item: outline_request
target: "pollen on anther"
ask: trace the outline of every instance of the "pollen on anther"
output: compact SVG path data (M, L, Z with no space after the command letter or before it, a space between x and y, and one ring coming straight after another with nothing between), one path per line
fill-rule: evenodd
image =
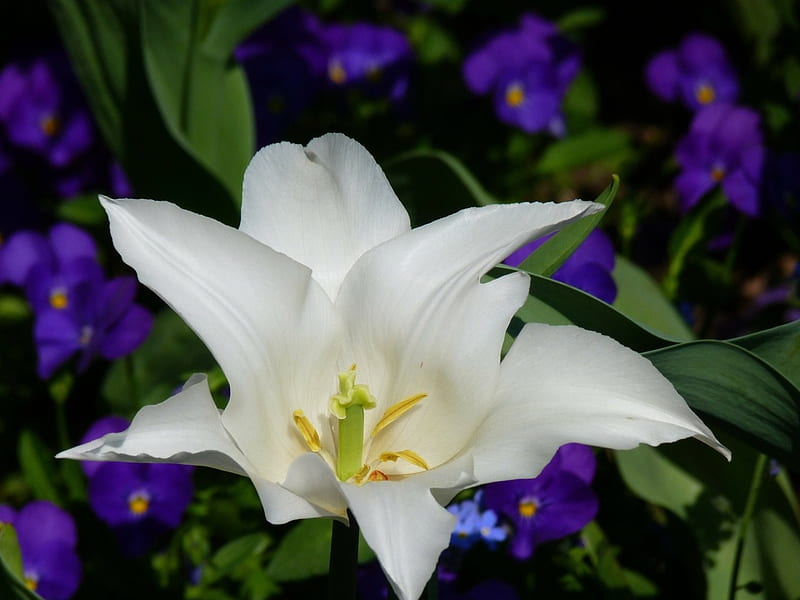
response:
M302 410L298 409L293 412L292 416L295 426L302 436L309 449L313 452L318 452L321 448L321 444L319 435L315 428L304 414Z
M386 474L378 470L374 470L369 474L368 479L370 481L386 481L390 479Z
M373 429L371 435L373 437L379 432L404 414L428 395L424 393L420 393L408 397L396 403L388 408Z

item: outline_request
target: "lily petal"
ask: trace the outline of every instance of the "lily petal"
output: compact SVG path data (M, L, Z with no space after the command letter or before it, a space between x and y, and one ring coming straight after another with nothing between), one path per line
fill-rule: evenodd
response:
M239 231L166 202L100 199L110 218L113 242L125 261L136 270L140 280L173 307L206 344L226 374L231 388L231 398L223 416L226 428L256 468L259 476L271 481L282 481L292 460L306 451L299 437L286 435L292 409L303 409L309 412L330 394L331 382L336 372L335 362L340 324L324 291L312 280L308 268ZM299 406L289 405L296 398Z
M413 450L434 467L448 460L465 445L491 406L499 369L500 351L508 321L525 300L529 281L523 273L512 274L482 285L479 278L517 247L602 208L594 203L575 201L566 203L499 205L468 209L413 230L385 243L362 256L347 276L336 303L345 319L350 337L350 361L359 365L359 379L368 383L379 404L377 409L365 413L365 426L369 432L388 407L410 396L424 392L428 397L380 433L384 440L368 453L367 462L377 459L381 451Z
M383 172L366 149L357 142L340 134L328 134L313 140L305 147L297 144L283 143L267 146L256 154L245 172L243 188L242 213L240 229L272 248L289 256L312 269L313 276L323 287L331 299L335 299L343 279L360 255L371 248L410 229L409 216L391 188Z
M576 442L616 449L630 449L641 443L656 445L693 436L730 458L730 451L720 444L713 434L689 408L668 380L645 358L606 336L572 326L552 326L528 323L520 333L501 366L501 380L498 389L499 403L478 432L474 454L476 478L482 483L536 476L562 444Z

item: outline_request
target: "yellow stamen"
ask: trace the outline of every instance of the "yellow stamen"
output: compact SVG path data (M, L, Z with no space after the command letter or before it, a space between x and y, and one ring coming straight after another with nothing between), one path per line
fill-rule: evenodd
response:
M516 107L523 103L525 99L525 94L522 85L518 83L513 83L506 88L505 100L508 105L512 107Z
M141 515L147 512L149 508L149 499L145 497L139 495L135 495L130 499L128 503L130 512L135 515Z
M384 472L377 470L373 470L370 474L368 478L369 481L386 481L390 479Z
M530 500L524 500L518 503L518 510L521 516L527 518L533 517L538 510L538 506L534 501Z
M394 462L399 459L402 459L425 470L430 470L425 460L413 451L409 450L404 450L397 452L387 452L380 455L379 460L383 462Z
M420 393L408 397L396 403L387 409L384 414L372 430L371 436L373 437L379 432L396 420L428 395L424 393Z
M50 295L49 301L51 306L56 309L65 309L68 305L68 298L67 293L63 290L54 290Z
M347 78L347 74L340 61L336 60L332 60L329 64L328 70L328 74L331 81L336 84L340 85L346 82Z
M702 105L706 105L714 101L716 96L714 88L708 84L702 84L697 87L696 92L696 98L698 102Z
M305 415L303 411L299 409L294 411L292 415L294 423L296 427L302 436L306 444L312 452L318 452L321 448L320 438L318 433L314 427Z

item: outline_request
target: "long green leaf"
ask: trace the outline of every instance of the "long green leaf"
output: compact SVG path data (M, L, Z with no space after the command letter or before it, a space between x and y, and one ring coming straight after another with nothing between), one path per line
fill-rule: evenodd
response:
M645 353L646 357L667 377L692 408L709 416L755 448L795 469L800 471L800 446L796 443L800 436L800 391L778 371L756 355L732 343L713 340L699 340Z
M56 474L54 452L46 446L39 436L33 431L26 429L21 432L18 443L18 453L21 469L36 498L47 500L57 504L61 504L61 497L55 484Z
M22 575L22 565L18 541L14 528L10 524L0 523L0 597L4 600L43 600L40 596L28 588L21 579Z
M555 272L581 244L597 225L613 201L619 187L619 177L613 174L612 181L606 189L594 201L606 206L606 210L591 216L583 218L558 232L522 262L520 268L529 272L548 276Z
M790 323L729 340L732 343L749 350L760 357L778 370L797 387L800 388L800 320Z
M229 58L235 47L239 43L259 26L267 21L289 6L295 3L295 0L271 0L267 2L255 2L251 0L229 0L220 9L211 23L209 30L202 43L203 49L211 55L224 59Z

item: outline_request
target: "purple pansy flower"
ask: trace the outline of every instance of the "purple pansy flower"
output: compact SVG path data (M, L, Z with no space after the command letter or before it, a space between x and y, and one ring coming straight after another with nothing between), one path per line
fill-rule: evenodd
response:
M87 280L78 285L72 290L73 303L69 311L50 307L38 314L34 328L34 336L38 351L38 375L46 379L61 365L76 353L80 355L77 368L79 372L85 370L92 359L98 355L111 360L127 355L142 343L152 327L152 315L145 309L134 302L136 287L136 278L123 276L106 281Z
M70 297L74 287L86 280L97 280L103 276L96 261L97 249L91 236L81 229L66 223L58 223L50 229L47 236L34 231L19 231L9 238L0 257L0 281L6 281L25 288L30 302L37 313L47 308L66 309L70 306Z
M580 56L576 46L560 34L556 26L532 14L524 14L521 19L519 27L503 31L489 39L469 55L463 64L463 76L469 89L476 94L493 94L496 113L502 121L520 128L529 133L547 131L558 136L565 134L565 124L559 108L568 87L580 68Z
M662 99L670 102L681 100L690 110L696 110L715 103L728 103L736 101L739 91L737 78L734 70L728 62L725 51L719 42L713 38L699 33L690 33L682 41L676 49L660 52L651 59L646 68L646 78L651 91Z
M676 150L677 160L682 169L675 181L675 186L680 196L683 210L687 211L695 205L702 196L719 184L731 204L741 212L749 216L757 216L759 212L759 190L765 158L765 148L763 147L758 115L751 109L724 104L716 104L697 113L692 121L688 135L679 142Z
M320 86L326 63L325 52L320 36L321 25L313 14L296 7L291 7L253 34L235 50L235 58L245 69L250 85L256 119L259 146L275 141L289 124L302 114L310 104Z
M140 555L148 551L161 536L179 525L193 495L192 466L156 463L151 464L117 463L106 462L100 464L94 469L89 481L89 500L94 513L113 529L125 554L132 556Z
M400 102L407 94L412 56L411 46L405 36L395 29L363 23L352 24L332 24L322 27L321 36L327 52L326 72L328 81L335 87L356 87L374 95L387 96L394 102Z
M12 63L5 67L0 74L0 120L12 145L31 151L41 156L55 167L66 167L77 157L87 151L94 141L95 136L90 114L87 107L83 104L78 87L66 57L60 54L51 54L23 63Z
M552 460L536 478L492 483L485 486L485 505L508 519L514 527L514 534L509 547L510 553L516 558L522 560L529 558L540 543L564 537L580 530L595 517L598 509L598 500L590 486L595 470L595 459L591 448L577 444L569 444L561 447Z
M582 290L610 304L614 302L617 292L616 285L611 275L615 264L615 255L613 245L607 235L598 229L594 229L583 242L552 276L552 278ZM548 240L550 236L534 241L520 248L503 261L510 266L518 267L527 257Z
M26 586L46 600L65 600L71 597L78 588L81 577L81 563L75 551L77 540L77 531L72 517L62 509L47 501L41 500L28 503L18 513L7 506L0 506L0 523L9 523L14 526L17 534L23 563L23 575Z

